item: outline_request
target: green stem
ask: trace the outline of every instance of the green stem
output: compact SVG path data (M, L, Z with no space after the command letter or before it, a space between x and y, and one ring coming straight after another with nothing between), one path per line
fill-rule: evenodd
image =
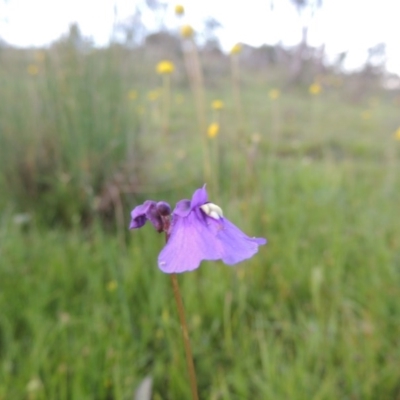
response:
M163 108L162 113L163 111L162 120L162 126L163 134L165 137L168 135L169 129L170 106L170 75L168 74L164 74L163 77Z
M171 279L175 298L177 305L180 321L184 344L186 356L186 360L189 374L192 397L193 400L199 400L197 389L197 383L195 370L191 348L189 336L188 329L185 316L183 303L176 274L171 274Z
M195 101L198 126L201 137L203 149L203 167L204 181L208 183L211 179L212 174L210 162L210 156L208 146L208 142L206 134L206 119L204 101L205 103L204 84L204 80L199 56L197 46L193 39L189 39L186 43L187 47L184 50L184 57L187 71L191 87Z
M244 128L244 122L242 104L241 97L240 82L239 61L237 55L231 55L231 69L232 81L233 95L235 103L237 122L238 120L239 132L241 134L243 134Z

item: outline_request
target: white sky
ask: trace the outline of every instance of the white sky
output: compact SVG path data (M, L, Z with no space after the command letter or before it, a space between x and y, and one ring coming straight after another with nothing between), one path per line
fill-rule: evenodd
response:
M115 20L114 6L117 8L117 20L123 20L133 13L138 0L0 0L0 38L11 44L22 46L42 46L58 38L67 31L70 23L77 22L83 34L92 37L98 45L108 43ZM309 41L313 46L325 43L327 53L332 57L343 51L349 51L347 66L352 69L359 66L365 61L368 48L380 42L386 43L387 56L387 66L390 71L400 74L400 37L399 32L400 0L323 0L323 6L310 21ZM173 27L183 23L175 18L173 10L176 3L184 5L186 11L183 21L199 28L206 17L211 16L218 20L224 27L217 34L224 49L228 49L237 42L242 42L257 46L265 43L272 44L279 42L289 45L298 44L301 34L301 21L289 0L275 0L274 12L270 8L270 0L180 0L169 1L165 17L167 26ZM156 24L154 16L147 12L144 17L146 23L150 28Z

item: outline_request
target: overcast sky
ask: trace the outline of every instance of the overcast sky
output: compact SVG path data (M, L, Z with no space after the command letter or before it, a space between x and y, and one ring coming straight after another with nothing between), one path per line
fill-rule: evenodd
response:
M11 44L22 46L41 46L50 43L68 30L68 26L73 22L78 23L84 36L91 36L98 45L108 44L115 19L115 6L117 11L117 20L123 20L133 14L138 0L0 0L0 38ZM365 61L368 48L382 42L386 43L389 70L400 74L400 37L399 33L400 0L324 0L322 9L318 10L313 18L309 18L309 41L313 46L325 43L327 52L331 57L343 51L349 51L347 66L354 69ZM176 3L184 5L186 12L184 21L200 28L205 18L211 15L224 26L217 34L224 49L228 49L237 42L242 42L257 46L265 43L272 44L282 42L290 46L300 41L302 22L289 0L274 0L275 6L271 12L269 0L187 0L168 3L165 14L165 22L170 28L183 23L175 18L173 10ZM147 25L151 28L156 26L156 20L152 14L146 12L143 16Z

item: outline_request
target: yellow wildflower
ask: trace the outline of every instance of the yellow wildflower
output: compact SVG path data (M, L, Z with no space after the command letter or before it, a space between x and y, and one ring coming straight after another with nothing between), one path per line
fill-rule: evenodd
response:
M71 319L71 317L69 313L65 312L60 312L58 315L59 320L62 326L63 325L68 325Z
M363 120L367 120L371 119L372 114L370 110L364 110L361 114L361 116Z
M44 51L39 50L35 52L35 58L38 63L39 61L39 63L44 61L46 56Z
M184 13L184 8L181 4L177 4L175 7L175 14L179 16L183 15Z
M280 91L281 90L273 88L275 89L271 89L268 93L268 95L271 100L275 100L279 98L280 96Z
M251 141L253 144L257 144L260 143L261 139L261 134L257 132L255 133L253 133L251 137Z
M396 140L399 140L400 142L400 126L395 132L394 136Z
M26 390L29 392L36 392L42 389L43 388L43 384L39 377L34 377L28 382L26 386Z
M38 75L39 71L39 70L38 66L34 64L30 64L27 68L27 71L29 75L33 76Z
M194 31L192 27L189 25L183 25L180 30L180 33L183 38L190 38L194 35Z
M194 327L199 327L201 325L202 321L202 319L200 315L197 314L193 316L192 315L191 322Z
M157 100L160 96L161 92L159 89L154 89L156 90L149 91L147 95L148 100L152 101L153 102Z
M133 100L137 99L138 95L137 91L135 90L131 90L128 92L128 96L129 100Z
M118 285L116 281L114 280L112 280L107 283L107 289L109 292L113 292L117 289Z
M168 324L170 320L170 315L168 309L163 309L162 313L161 314L161 318L163 322L163 323Z
M157 64L156 69L157 73L162 75L163 74L171 74L174 70L175 68L173 63L167 60L163 60Z
M242 45L240 43L236 43L238 44L235 44L232 48L230 52L230 54L238 54L240 53L242 49Z
M309 93L312 95L317 95L321 93L322 89L321 85L319 83L315 82L309 86Z
M222 110L224 107L224 105L223 101L217 99L217 100L212 101L211 105L212 109L217 110Z
M209 138L213 138L217 136L219 132L219 124L217 123L211 123L208 128L207 133L207 134Z

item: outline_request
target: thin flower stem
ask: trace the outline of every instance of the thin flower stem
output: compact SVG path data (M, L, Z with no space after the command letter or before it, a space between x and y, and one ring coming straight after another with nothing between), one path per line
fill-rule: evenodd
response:
M195 101L198 126L201 137L203 148L203 166L204 182L210 182L212 177L210 158L206 133L206 118L204 105L205 99L203 74L197 47L196 44L192 38L191 38L185 42L183 53L189 80Z
M177 305L179 315L183 338L185 349L187 365L189 374L192 397L193 400L199 400L197 388L197 382L195 370L191 348L189 336L188 329L185 316L183 303L176 274L170 274L173 287L174 294Z
M168 134L169 130L170 108L170 97L171 87L170 89L171 84L170 75L168 74L164 74L163 77L163 106L162 125L163 135L165 138Z
M244 129L244 125L243 110L241 98L240 80L240 76L239 61L237 55L231 55L231 70L232 82L233 94L238 122L239 129L239 133L243 133Z

